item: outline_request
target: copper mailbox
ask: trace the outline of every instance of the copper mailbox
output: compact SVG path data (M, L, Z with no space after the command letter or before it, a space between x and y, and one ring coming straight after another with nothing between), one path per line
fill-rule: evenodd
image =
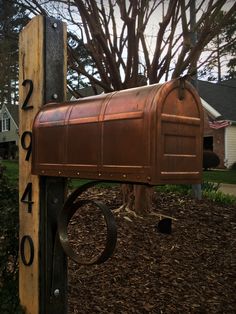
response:
M89 97L61 104L49 104L44 106L36 116L33 127L32 173L37 175L71 177L92 179L137 182L150 184L181 183L201 183L202 160L203 115L199 96L193 87L187 82L177 79L163 84L158 84Z

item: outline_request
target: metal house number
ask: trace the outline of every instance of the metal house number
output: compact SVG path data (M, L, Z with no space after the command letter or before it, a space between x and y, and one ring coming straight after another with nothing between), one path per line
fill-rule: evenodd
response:
M31 266L34 260L34 244L32 239L30 235L24 235L21 240L20 243L20 253L21 259L23 263L26 266ZM22 133L21 140L21 147L27 152L25 157L25 161L28 162L30 158L32 149L32 132L30 131L25 131ZM29 214L32 212L32 208L34 203L32 200L32 196L33 186L31 182L28 182L25 188L22 196L20 201L23 203L27 204L27 211ZM33 109L33 105L28 105L28 102L32 94L33 90L33 84L32 80L27 79L23 81L22 85L25 86L29 83L29 90L28 92L21 108L23 111L27 111ZM28 248L27 251L30 252L26 254L26 248Z

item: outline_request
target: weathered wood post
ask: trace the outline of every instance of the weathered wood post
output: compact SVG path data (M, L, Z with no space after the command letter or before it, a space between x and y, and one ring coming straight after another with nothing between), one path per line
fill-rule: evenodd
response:
M19 289L20 301L26 313L35 314L58 314L67 312L67 261L62 249L59 245L54 246L57 227L57 215L64 201L66 182L63 178L37 176L31 174L32 127L34 118L40 107L51 100L60 102L65 100L66 86L66 27L64 23L48 17L38 16L30 21L20 34L19 47L19 115L20 122L19 131L20 140L19 155L19 215L20 221L19 242Z

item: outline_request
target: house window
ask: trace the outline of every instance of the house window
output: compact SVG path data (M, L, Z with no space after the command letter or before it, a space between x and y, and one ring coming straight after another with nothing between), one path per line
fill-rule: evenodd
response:
M5 111L2 116L1 123L1 130L2 132L9 131L10 129L10 119L7 113Z
M204 150L208 150L213 151L213 136L206 136L205 138L204 136L203 148Z

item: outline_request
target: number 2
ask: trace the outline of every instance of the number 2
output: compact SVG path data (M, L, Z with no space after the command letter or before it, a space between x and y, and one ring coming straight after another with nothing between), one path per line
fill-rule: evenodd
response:
M27 85L25 84L29 84L30 85L28 93L21 108L21 109L26 111L27 110L31 109L33 108L32 104L30 107L28 104L28 102L33 92L33 84L32 80L27 79L23 81L22 85L25 86Z

